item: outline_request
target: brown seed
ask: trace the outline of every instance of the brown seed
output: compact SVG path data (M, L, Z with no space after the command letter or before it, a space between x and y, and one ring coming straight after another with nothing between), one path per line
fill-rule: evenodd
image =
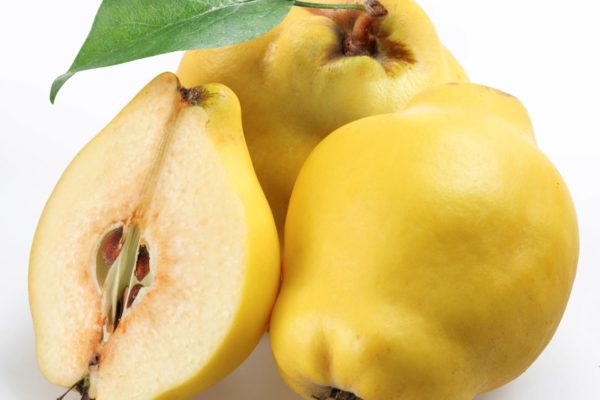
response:
M101 249L102 258L107 265L112 265L117 258L121 250L121 239L123 235L123 228L119 227L108 234L102 244Z
M150 271L150 264L149 253L146 247L142 245L139 249L136 265L135 271L135 275L138 281L142 281L146 277Z
M204 90L200 87L189 88L184 88L180 88L180 93L184 102L192 106L197 105L206 97Z
M131 307L140 290L143 288L143 285L138 283L139 284L134 285L131 290L129 296L127 303L127 307Z

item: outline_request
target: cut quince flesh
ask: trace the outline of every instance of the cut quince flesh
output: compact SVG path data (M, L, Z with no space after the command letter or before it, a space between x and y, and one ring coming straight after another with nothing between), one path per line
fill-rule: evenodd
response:
M278 241L272 216L254 173L243 136L239 104L233 92L221 85L212 84L188 90L181 88L176 76L167 72L157 77L99 134L75 158L58 183L42 214L31 251L29 282L30 304L35 328L38 363L44 375L52 382L68 387L73 385L91 399L111 399L187 398L226 375L250 353L264 331L279 283Z

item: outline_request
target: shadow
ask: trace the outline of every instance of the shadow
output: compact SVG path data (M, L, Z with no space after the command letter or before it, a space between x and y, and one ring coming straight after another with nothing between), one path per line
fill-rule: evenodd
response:
M480 395L475 398L475 400L506 400L514 398L513 394L514 390L511 389L511 385L509 384L499 388L491 392Z
M194 397L193 400L263 400L267 399L290 400L300 400L301 398L290 390L279 376L270 349L267 335L265 335L249 358L229 376L217 384L206 391Z
M51 384L44 379L37 365L35 354L34 336L31 327L24 324L5 337L4 348L0 356L0 399L29 399L52 400L63 394L65 389ZM193 398L193 400L261 400L269 399L288 400L301 400L284 383L279 376L269 348L268 338L264 336L258 346L247 360L237 369L225 379L209 389ZM74 400L81 398L75 392L64 399Z
M290 390L279 376L270 351L268 337L265 335L249 358L245 362L226 378L207 390L192 398L192 400L263 400L267 399L288 400L300 400L300 397ZM44 379L39 370L35 357L33 332L29 326L22 325L9 336L4 343L5 347L0 356L0 388L8 390L7 394L0 392L0 399L30 399L51 400L55 399L63 393L65 389L51 384ZM504 400L512 398L511 384L491 392L477 396L475 400ZM65 399L75 400L81 397L74 393Z
M40 371L37 364L35 354L35 345L33 331L30 325L24 323L11 327L14 329L3 335L4 348L0 355L0 378L3 382L0 385L0 389L9 391L6 393L0 393L0 398L5 399L31 399L50 400L55 399L62 394L65 390L60 387L51 384L45 380Z
M283 400L298 400L302 399L288 388L278 374L271 352L267 335L265 335L250 357L228 377L206 391L196 396L191 400L268 400L272 399ZM490 392L478 396L473 400L505 400L513 398L514 388L509 384Z

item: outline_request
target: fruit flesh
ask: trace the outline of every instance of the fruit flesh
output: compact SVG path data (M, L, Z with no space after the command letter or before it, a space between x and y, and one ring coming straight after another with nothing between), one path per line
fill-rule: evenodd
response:
M36 334L38 360L44 375L54 383L70 386L89 373L90 397L98 399L144 399L171 396L186 398L224 376L247 356L263 332L278 285L278 245L273 221L252 170L241 130L239 106L232 92L220 85L204 85L204 97L197 107L182 102L179 84L174 74L163 74L150 83L115 120L82 151L65 172L44 210L32 248L30 274L30 300ZM104 316L94 268L99 244L104 236L115 224L138 225L155 273L155 280L119 323L107 343L100 347ZM98 352L99 366L87 366Z
M431 22L414 1L404 0L382 0L389 13L377 27L378 52L373 56L345 56L343 50L344 35L351 30L357 15L356 11L317 11L294 7L283 23L262 37L226 48L186 52L178 71L184 84L190 86L212 81L222 82L232 88L238 95L242 104L244 125L250 152L260 181L271 206L281 237L290 194L298 172L311 150L329 133L347 123L366 116L400 110L410 98L427 87L453 81L467 81L467 75L441 43Z
M527 114L516 98L476 85L457 85L432 89L415 98L404 112L360 119L331 134L313 152L300 173L292 198L286 226L283 284L271 320L270 337L275 358L286 382L307 400L332 387L368 400L410 400L469 399L514 379L534 361L554 334L569 296L577 262L578 238L575 211L565 184L556 169L536 147Z
M101 336L100 298L94 284L93 259L99 239L109 225L125 221L134 213L146 177L146 173L160 144L163 129L177 108L177 91L171 86L151 88L150 99L136 98L126 111L111 124L78 154L57 185L41 217L32 249L29 292L38 349L38 360L43 373L51 381L68 387L81 378ZM55 243L58 237L62 242L60 246ZM52 307L43 307L48 302Z

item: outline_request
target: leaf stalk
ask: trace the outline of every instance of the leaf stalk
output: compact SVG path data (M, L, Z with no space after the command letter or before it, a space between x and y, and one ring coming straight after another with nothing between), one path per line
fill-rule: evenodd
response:
M321 3L307 2L299 0L294 0L293 5L299 7L319 9L348 9L352 10L365 11L366 7L361 4L327 4Z

